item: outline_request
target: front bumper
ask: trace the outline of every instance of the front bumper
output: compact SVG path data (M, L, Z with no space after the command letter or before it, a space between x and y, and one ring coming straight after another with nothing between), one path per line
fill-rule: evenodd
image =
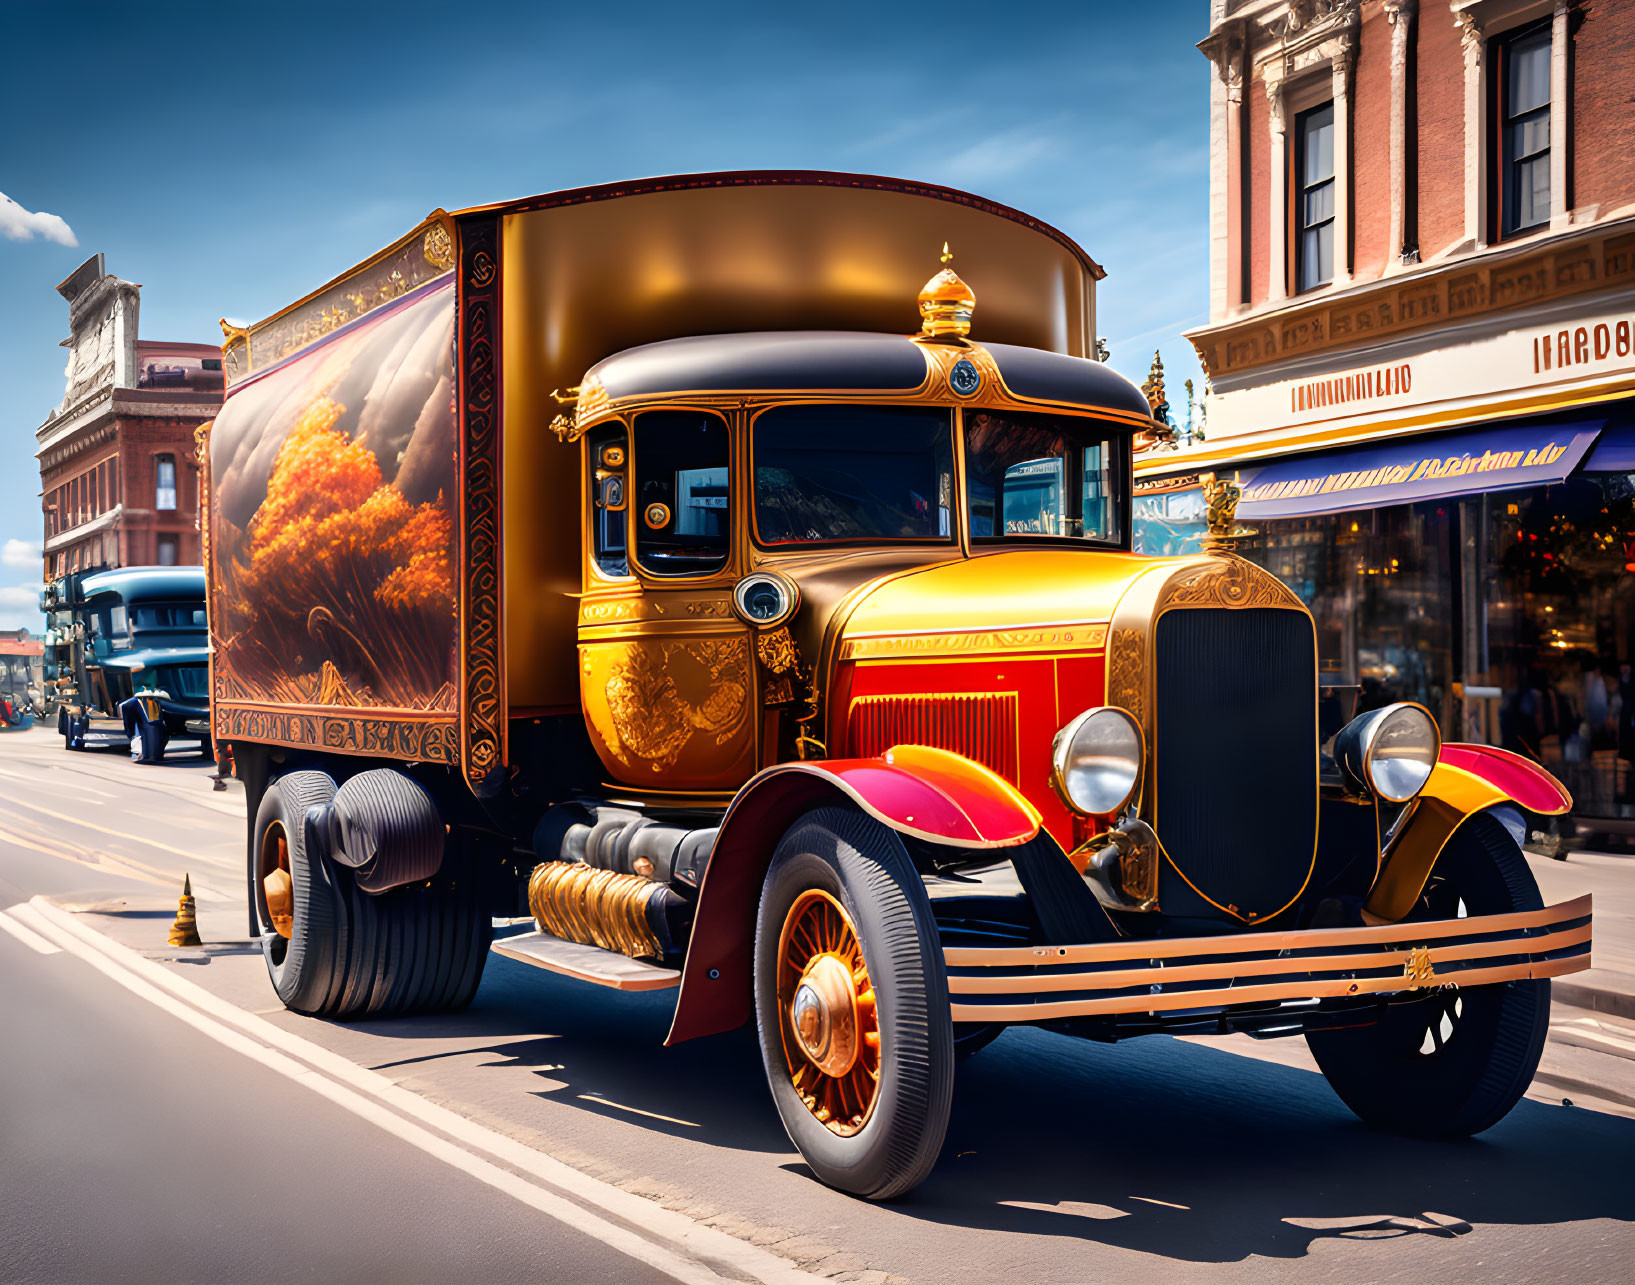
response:
M1592 898L1588 895L1537 911L1354 928L1265 932L1222 937L1127 940L1078 946L949 947L944 950L954 1022L1021 1023L1117 1014L1212 1013L1243 1005L1275 1005L1290 1001L1382 997L1446 987L1464 987L1562 975L1590 967Z

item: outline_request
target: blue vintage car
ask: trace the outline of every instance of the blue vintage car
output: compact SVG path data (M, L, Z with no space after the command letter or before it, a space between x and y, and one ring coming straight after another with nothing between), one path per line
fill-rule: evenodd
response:
M204 576L202 567L134 567L66 577L48 586L42 604L50 620L47 648L55 665L60 700L58 728L70 750L115 744L128 747L134 760L157 763L174 740L194 740L207 757L212 754L209 720L208 653Z

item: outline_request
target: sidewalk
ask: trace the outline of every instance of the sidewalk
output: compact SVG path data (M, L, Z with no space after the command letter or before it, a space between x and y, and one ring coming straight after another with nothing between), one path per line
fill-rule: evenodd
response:
M1553 999L1560 1004L1635 1021L1635 857L1586 851L1572 852L1565 861L1528 854L1528 861L1547 905L1589 893L1594 894L1593 968L1553 980Z

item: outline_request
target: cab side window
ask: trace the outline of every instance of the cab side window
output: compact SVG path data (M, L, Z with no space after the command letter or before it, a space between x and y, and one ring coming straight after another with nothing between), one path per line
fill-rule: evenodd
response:
M725 565L729 551L730 438L726 423L715 415L691 411L650 411L636 419L634 433L635 486L632 493L638 562L650 575L697 575L711 573Z
M622 424L602 429L591 435L588 444L591 472L594 559L603 573L610 576L629 576L626 529L628 505L628 447L626 431Z

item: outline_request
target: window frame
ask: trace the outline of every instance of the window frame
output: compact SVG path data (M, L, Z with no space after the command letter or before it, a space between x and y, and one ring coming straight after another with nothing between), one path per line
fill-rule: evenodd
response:
M756 551L774 553L821 549L918 547L942 549L964 549L965 527L961 444L962 422L958 414L962 407L948 403L916 401L912 402L821 398L805 398L763 404L752 408L746 426L748 460L745 502L749 537ZM767 541L762 539L758 526L758 506L756 495L755 427L766 412L791 407L849 406L876 409L923 409L930 405L947 413L950 430L950 460L952 479L950 535L930 537L866 537L812 541Z
M657 403L627 412L622 419L627 426L626 501L627 562L632 576L666 586L711 582L734 578L738 550L735 541L737 494L740 484L735 482L738 452L734 436L734 418L716 408L677 403ZM650 414L675 412L694 413L711 417L720 422L727 435L726 465L728 482L727 507L727 541L721 565L706 571L670 573L655 570L643 563L640 556L640 531L636 524L641 473L637 437L642 416ZM617 582L621 577L609 576Z
M623 584L636 578L632 546L630 488L633 466L631 425L622 417L600 422L584 435L584 474L586 486L589 564L596 578L612 583ZM597 502L600 466L598 458L601 448L608 444L607 439L616 436L622 439L625 461L621 470L625 488L625 502L619 509L603 509ZM610 570L601 562L601 533L597 524L603 515L615 516L624 536L623 554L625 569L623 573Z
M1019 548L1064 548L1104 552L1133 550L1133 526L1134 504L1133 478L1134 430L1090 412L1081 413L1054 407L973 406L960 406L957 426L959 454L959 488L962 497L961 514L970 548L993 548L1006 545ZM970 499L971 474L968 444L965 437L965 415L968 411L1007 415L1033 414L1080 420L1100 427L1103 439L1117 443L1120 447L1111 461L1112 489L1120 509L1117 539L1106 540L1083 536L1011 533L978 537L971 528Z
M1337 128L1335 99L1330 98L1299 111L1294 118L1294 146L1291 160L1290 187L1293 217L1290 221L1294 252L1290 257L1294 280L1294 295L1304 294L1332 285L1335 279L1335 226L1344 213L1338 207L1338 174L1334 160L1336 152L1334 132ZM1323 111L1328 113L1328 127L1331 132L1330 147L1331 164L1326 178L1310 184L1305 181L1308 121ZM1327 234L1330 268L1328 277L1305 284L1304 277L1308 258L1305 247L1306 234L1311 231ZM1330 192L1330 213L1326 219L1310 225L1305 220L1307 196L1326 186Z
M154 454L154 481L155 511L172 512L179 511L179 495L180 491L176 456L168 451ZM161 469L168 464L170 470L169 505L162 502L165 489L161 486L160 477Z
M1555 193L1549 189L1542 219L1530 224L1511 226L1512 194L1512 181L1521 164L1543 164L1548 182L1554 145L1554 36L1552 19L1548 17L1507 29L1493 37L1489 45L1488 68L1489 81L1488 126L1493 164L1487 187L1492 209L1491 224L1492 240L1496 243L1521 239L1549 229ZM1509 79L1513 49L1523 43L1543 45L1550 84L1542 105L1512 117L1508 108L1511 98ZM1521 124L1541 119L1545 123L1543 147L1518 161L1510 158L1512 132Z

